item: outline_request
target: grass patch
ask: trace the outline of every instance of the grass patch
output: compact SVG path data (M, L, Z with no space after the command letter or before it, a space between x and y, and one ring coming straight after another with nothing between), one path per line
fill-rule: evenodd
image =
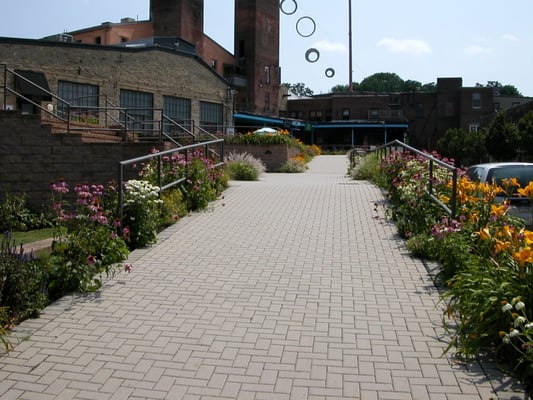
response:
M28 231L12 232L11 233L13 237L17 244L26 244L46 239L54 237L54 228L44 228L46 229L32 230Z

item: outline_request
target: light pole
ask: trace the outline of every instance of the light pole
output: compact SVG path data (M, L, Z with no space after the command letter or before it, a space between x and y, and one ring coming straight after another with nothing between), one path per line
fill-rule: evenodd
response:
M350 94L353 90L352 85L353 78L352 77L352 4L351 0L348 0L349 32L349 74L348 91Z

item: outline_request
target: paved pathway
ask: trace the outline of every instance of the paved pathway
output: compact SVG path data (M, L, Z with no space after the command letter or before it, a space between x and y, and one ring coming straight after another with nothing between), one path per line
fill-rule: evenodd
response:
M440 357L449 339L441 328L441 303L423 263L409 255L393 226L383 218L382 193L368 182L353 181L346 177L347 164L344 156L322 156L315 158L306 174L267 174L258 182L234 182L224 195L209 211L189 216L162 233L156 246L132 252L130 259L134 266L132 274L120 273L95 295L66 297L46 308L40 319L26 321L17 328L17 337L22 340L8 356L0 358L0 399L436 399L454 399L525 398L519 392L513 393L513 382L492 372L489 380L477 362L464 366L449 356Z

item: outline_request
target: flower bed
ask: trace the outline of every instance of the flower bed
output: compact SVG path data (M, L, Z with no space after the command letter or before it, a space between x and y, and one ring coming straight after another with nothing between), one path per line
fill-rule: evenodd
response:
M445 307L442 319L449 328L452 340L447 350L453 349L466 358L488 353L495 355L510 374L519 378L529 392L533 391L533 292L533 232L526 229L522 220L508 215L509 207L505 201L501 203L496 201L496 195L509 197L516 192L532 200L533 182L523 189L515 179L504 180L501 186L471 182L464 176L459 179L457 190L457 217L453 219L434 203L424 191L429 179L426 160L407 153L395 152L382 160L371 179L386 190L389 198L388 212L398 228L400 234L407 239L407 246L415 255L436 261L441 266L437 277L443 288L442 297ZM432 184L442 202L450 203L451 187L444 169L434 174Z

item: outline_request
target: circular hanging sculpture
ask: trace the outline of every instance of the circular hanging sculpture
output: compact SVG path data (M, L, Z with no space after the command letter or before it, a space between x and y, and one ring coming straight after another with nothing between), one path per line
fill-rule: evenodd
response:
M315 48L311 48L306 51L305 56L306 60L310 63L314 63L318 61L320 56L320 55L319 51Z
M299 18L296 23L296 30L299 35L303 37L309 37L313 35L315 33L316 29L316 24L314 20L310 17L308 16L304 16L300 18ZM310 21L312 25L312 29L311 29L310 33L308 33L302 32L301 25L303 23L307 21Z
M332 68L327 68L325 71L325 76L329 78L332 78L335 74L335 70Z
M280 3L280 6L279 6L282 13L286 15L293 15L297 10L298 6L296 0L292 0L289 2L293 3L294 7L293 5L294 9L291 11L287 11L287 10L283 8L283 4L284 4L286 0L282 0Z

